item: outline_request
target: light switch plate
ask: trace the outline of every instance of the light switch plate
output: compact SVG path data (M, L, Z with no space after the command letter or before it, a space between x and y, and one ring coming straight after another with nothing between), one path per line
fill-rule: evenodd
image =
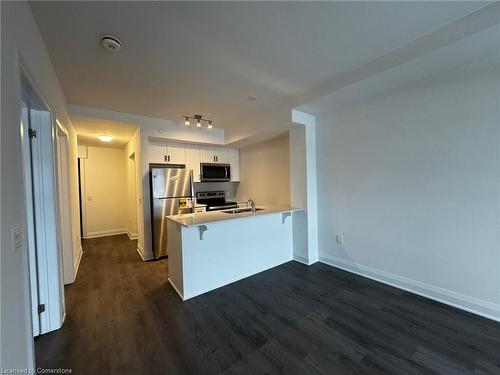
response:
M11 241L12 251L22 250L23 240L23 228L20 226L11 229Z

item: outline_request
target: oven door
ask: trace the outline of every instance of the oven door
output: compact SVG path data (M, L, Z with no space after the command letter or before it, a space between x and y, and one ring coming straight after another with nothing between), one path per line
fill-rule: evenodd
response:
M230 165L225 164L200 163L201 179L202 182L225 182L230 181Z

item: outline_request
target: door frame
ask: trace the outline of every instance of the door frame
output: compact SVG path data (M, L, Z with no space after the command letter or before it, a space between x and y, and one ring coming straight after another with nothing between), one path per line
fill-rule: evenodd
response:
M138 226L137 203L137 197L136 174L136 153L132 152L128 157L127 164L128 171L127 175L128 181L128 198L129 214L128 235L131 240L136 240L138 237ZM135 221L135 226L132 228L130 227L131 221ZM132 217L136 217L133 220Z
M72 214L70 190L70 177L69 165L70 161L69 144L69 136L68 132L58 119L56 119L56 134L57 166L57 177L59 212L58 211L61 239L60 237L63 269L63 276L64 284L70 284L75 281L76 271L75 257L71 222L72 218Z
M61 327L65 317L65 308L61 248L61 230L59 220L59 212L58 191L56 183L56 147L55 143L56 123L52 111L35 84L25 66L21 65L20 76L22 98L20 111L21 115L21 124L22 161L25 193L31 304L31 320L33 335L43 334L57 329ZM30 139L30 127L36 131L36 137ZM45 311L39 311L40 304L45 306ZM34 109L36 105L40 110Z

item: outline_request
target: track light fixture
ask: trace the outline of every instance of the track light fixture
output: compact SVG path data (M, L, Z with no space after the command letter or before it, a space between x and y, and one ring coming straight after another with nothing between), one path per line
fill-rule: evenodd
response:
M191 124L190 120L196 120L196 126L198 127L202 127L204 122L205 124L206 122L208 130L213 128L213 120L208 119L199 114L195 115L181 115L184 119L184 123L187 127Z

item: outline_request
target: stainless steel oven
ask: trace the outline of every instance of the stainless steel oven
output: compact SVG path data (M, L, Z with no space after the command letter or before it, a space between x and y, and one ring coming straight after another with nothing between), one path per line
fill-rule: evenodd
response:
M202 204L206 205L206 211L212 211L229 209L234 208L238 208L238 204L236 202L226 201L225 192L223 191L211 191L207 192L197 192L196 194L197 204Z
M200 168L201 176L200 180L203 182L226 182L230 181L231 176L230 165L228 164L200 163Z

